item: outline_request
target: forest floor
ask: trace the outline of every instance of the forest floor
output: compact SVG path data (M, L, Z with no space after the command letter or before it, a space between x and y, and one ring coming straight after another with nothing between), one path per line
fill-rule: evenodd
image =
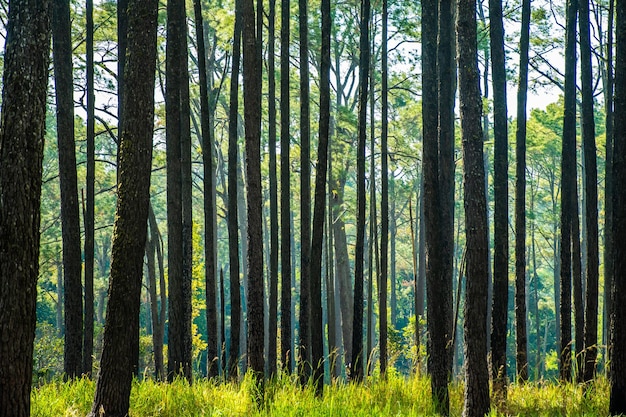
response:
M325 387L323 398L316 398L312 388L300 389L294 377L286 377L267 384L265 391L265 406L259 410L253 403L250 379L246 378L240 383L217 383L204 380L195 381L192 387L183 381L166 384L148 380L134 382L131 397L130 417L263 416L386 416L424 416L435 415L430 397L430 384L428 378L391 375L386 381L373 377L363 384L339 383ZM603 376L585 390L582 386L571 384L563 385L553 381L510 385L506 408L499 411L492 409L491 416L606 416L608 412L608 382ZM95 381L82 379L72 382L52 382L33 388L31 414L35 417L85 416L89 412L95 390ZM462 416L463 386L453 382L450 393L451 416Z

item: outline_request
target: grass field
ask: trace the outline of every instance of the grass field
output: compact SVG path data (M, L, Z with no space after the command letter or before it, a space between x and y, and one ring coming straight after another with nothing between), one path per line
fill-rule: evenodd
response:
M200 379L190 386L182 380L167 385L149 380L133 383L130 417L263 416L326 416L330 417L351 416L434 416L430 393L429 379L414 377L391 376L385 381L373 377L361 385L342 383L326 386L323 398L316 398L311 388L301 389L293 377L285 377L267 384L265 392L265 407L257 408L253 403L251 393L252 385L248 377L240 383L216 383ZM555 382L530 383L525 385L510 385L506 408L498 411L493 409L491 415L536 416L606 416L608 411L608 383L605 378L600 378L585 391L581 385L560 385ZM95 389L95 382L84 379L71 382L55 382L33 389L31 415L37 417L85 416L89 412ZM463 391L461 384L451 384L451 416L460 416L462 411Z

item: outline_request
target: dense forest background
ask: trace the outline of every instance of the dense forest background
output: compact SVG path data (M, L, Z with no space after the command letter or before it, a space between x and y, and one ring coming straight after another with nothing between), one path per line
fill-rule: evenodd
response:
M311 377L319 391L336 380L362 380L370 375L428 373L439 413L448 414L448 381L480 369L493 380L493 391L505 394L508 381L574 380L584 383L609 370L612 309L620 305L620 279L612 212L620 205L619 184L613 184L613 159L618 160L619 113L614 117L614 56L620 16L612 0L405 2L383 0L294 2L207 0L155 2L50 0L52 38L42 155L39 261L32 377L35 384L101 373L94 408L107 402L108 363L123 357L124 368L138 378L240 380L249 369L259 380L296 372L303 384ZM151 160L129 158L123 142L152 111L153 129L136 142ZM5 44L11 45L10 32L16 1L0 8ZM155 67L151 110L143 114L137 91L150 91L152 55ZM142 265L121 263L137 244ZM131 228L121 230L124 214L140 216ZM485 409L478 396L469 415L480 415ZM130 350L105 352L122 339ZM140 167L150 163L150 174L143 183ZM118 252L114 250L116 237L129 245ZM156 36L142 45L140 32ZM150 197L142 207L142 184Z

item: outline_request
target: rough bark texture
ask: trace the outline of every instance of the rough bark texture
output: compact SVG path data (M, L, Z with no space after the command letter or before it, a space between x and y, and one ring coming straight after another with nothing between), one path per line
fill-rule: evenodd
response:
M151 307L152 337L155 372L155 377L158 381L162 381L165 376L164 368L163 343L165 320L165 292L163 287L160 288L160 303L157 293L157 274L155 260L155 256L157 256L159 267L159 282L164 282L163 266L161 244L161 237L155 215L151 205L150 205L148 222L149 226L149 234L147 239L146 250L147 263L149 279L149 292Z
M381 179L381 237L380 268L379 272L380 280L378 285L380 348L380 371L382 376L386 376L387 362L387 345L388 335L387 302L388 272L389 202L388 145L388 33L388 0L383 0L382 5L382 62L381 85Z
M299 337L299 361L298 370L301 384L305 385L311 375L311 369L310 304L310 274L311 212L310 179L311 175L310 160L310 115L308 51L308 2L304 0L299 0L300 71L300 150L301 156L300 191L301 209L300 213L301 229L300 298Z
M582 102L582 126L585 173L584 182L586 223L587 227L586 280L585 318L584 329L584 352L583 378L586 383L594 378L597 354L598 294L599 268L598 213L597 167L595 133L592 64L589 15L590 13L589 0L579 0L581 56Z
M465 390L463 416L486 416L490 408L488 367L486 359L487 351L486 345L487 333L485 318L488 306L487 294L488 286L488 238L482 127L481 123L482 109L477 58L476 0L458 0L457 30L461 125L463 150L464 180L464 202L466 226L467 252L467 275L464 330L465 370Z
M127 64L124 72L125 83L134 87L127 91L124 100L124 119L122 130L120 156L118 198L112 248L112 261L103 349L95 396L90 416L122 417L128 414L132 375L132 357L134 338L127 337L138 332L141 282L147 227L149 202L154 106L154 78L156 63L156 35L158 2L154 0L130 0L128 8L129 23Z
M36 315L37 281L39 269L40 217L40 201L50 40L50 29L48 0L10 1L5 45L0 140L0 245L0 415L20 417L30 416L30 395L32 375L33 342L35 334Z
M69 0L65 1L55 1L53 7L53 52L56 104L58 153L59 159L59 177L61 197L61 209L63 252L63 267L65 283L65 324L64 369L65 377L74 378L82 374L83 317L82 286L82 266L80 240L80 223L74 133L73 82L72 50Z
M280 105L281 128L280 132L281 164L280 173L281 181L281 193L280 198L281 212L280 216L281 244L281 360L283 368L289 374L293 366L291 359L292 344L291 335L291 230L290 222L291 210L290 165L290 120L289 71L290 15L290 0L281 0L281 48L280 71L281 76L280 87L281 100Z
M493 77L494 103L494 234L493 294L491 321L491 345L492 375L496 397L506 398L507 375L506 368L506 351L508 296L509 249L508 228L508 146L506 76L504 41L504 32L501 0L490 0L489 5L491 63Z
M228 374L231 379L237 379L237 366L239 358L241 323L240 269L238 223L238 146L237 142L238 134L238 101L239 87L238 83L240 62L241 26L240 0L236 0L236 6L234 32L230 93L229 122L228 167L228 226L229 248L229 266L231 318L230 348L228 358Z
M93 0L88 0L86 6L86 66L87 88L87 132L86 195L84 218L85 232L84 249L85 253L84 310L84 319L82 371L86 376L91 376L93 364L94 336L94 272L95 250L94 242L95 224L95 98L94 75L94 33L93 10Z
M616 14L616 52L615 75L615 124L613 177L614 181L613 198L614 209L613 216L613 236L614 242L623 242L626 237L626 194L617 184L623 185L626 181L626 118L617 116L626 114L626 2L618 1L615 8ZM609 414L614 415L626 414L626 302L614 302L611 316L610 365L610 395ZM626 245L615 245L613 249L614 268L613 273L613 299L617 300L626 293Z
M261 379L264 371L264 343L263 262L262 216L262 207L260 138L261 134L261 66L255 22L255 8L252 0L241 0L243 55L244 110L245 130L247 207L248 230L247 239L248 243L247 266L248 273L247 294L247 314L248 332L247 355L248 365L256 379ZM261 9L256 12L262 13Z
M354 309L353 323L352 354L350 376L356 381L361 381L363 377L363 363L368 358L363 358L363 287L364 265L365 227L366 194L365 187L365 148L367 136L366 116L367 112L368 86L368 77L370 62L369 31L370 13L370 0L361 0L360 27L359 80L358 123L357 175L357 222L355 256Z
M445 325L446 348L448 371L451 372L453 349L451 344L453 323L452 314L452 286L454 259L454 173L455 169L454 150L454 143L455 117L454 113L455 101L456 75L454 57L455 46L454 35L453 1L441 1L439 5L439 22L437 47L438 95L439 122L438 120L439 180L438 184L440 195L439 205L441 236L441 280L440 284L441 298L440 310L442 314L442 320Z
M270 171L269 175L270 189L270 242L269 277L269 339L267 359L268 376L276 375L277 367L277 316L278 294L278 258L279 252L278 233L278 203L276 146L277 142L276 121L276 93L275 70L275 29L276 11L275 0L269 0L268 29L268 93L269 97L268 104L269 121L268 125L269 147L269 165Z
M184 0L172 0L167 3L166 93L167 192L168 248L169 305L168 346L168 379L172 380L177 374L191 380L191 296L190 277L187 273L189 248L186 237L189 225L185 213L186 204L184 200L185 194L183 190L186 186L183 171L186 165L185 138L188 133L188 114L184 108L186 72L186 30Z
M422 36L424 40L422 48L422 104L423 132L424 208L426 241L426 269L428 312L427 318L428 336L428 371L431 377L431 385L433 400L438 414L447 415L449 411L448 381L449 377L449 357L447 353L448 341L445 296L442 286L443 279L443 269L440 208L442 197L440 193L439 184L438 107L437 57L438 9L438 2L433 0L422 1Z
M324 332L322 316L322 262L326 199L326 189L328 165L328 155L330 127L330 54L331 14L330 0L321 0L321 35L320 102L318 156L315 181L315 194L310 262L311 296L311 348L313 372L313 382L318 396L323 395L324 375L324 354L323 350Z
M563 122L563 129L561 175L562 188L561 193L561 264L560 287L560 377L562 381L571 381L571 298L572 276L572 249L573 197L576 185L576 143L576 53L576 22L577 0L568 0L567 7L565 66L565 102Z
M517 97L516 161L515 214L515 307L516 339L516 370L517 376L522 382L528 379L526 312L525 295L526 271L526 134L526 112L528 81L530 8L530 0L524 0L522 7L522 22L520 44L520 72ZM495 300L508 294L498 292L498 288L494 288L494 321L495 319ZM504 362L499 362L498 367L505 366L503 376L506 377L506 357ZM492 345L502 339L494 340L495 326L492 335ZM494 352L494 368L496 354Z
M207 75L206 46L204 40L204 33L201 0L194 0L194 12L198 53L198 63L200 92L201 122L204 177L204 190L205 256L205 271L206 301L208 344L207 349L207 377L213 378L219 375L218 357L217 294L215 255L215 231L214 227L215 207L215 201L213 191L214 166L213 151L213 140L211 133Z

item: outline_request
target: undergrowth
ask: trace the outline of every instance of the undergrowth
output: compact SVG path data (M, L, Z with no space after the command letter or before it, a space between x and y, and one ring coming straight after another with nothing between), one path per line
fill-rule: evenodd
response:
M298 386L297 379L291 376L283 376L266 384L264 404L260 408L255 405L252 394L254 385L249 377L238 383L219 383L199 379L191 386L182 379L168 384L151 380L135 381L132 388L130 417L134 417L267 416L314 417L369 416L435 416L430 396L430 384L427 378L390 375L385 381L375 376L360 385L341 382L325 387L323 398L316 398L313 387L309 386L303 389ZM521 385L515 384L509 385L508 398L505 408L491 411L491 416L603 416L608 414L608 382L603 378L599 378L588 388L572 384L563 385L546 381ZM85 379L70 382L52 382L33 389L31 415L35 417L65 417L84 416L89 412L95 389L95 382ZM462 412L463 388L460 384L453 383L450 389L450 410L452 416L460 416Z

